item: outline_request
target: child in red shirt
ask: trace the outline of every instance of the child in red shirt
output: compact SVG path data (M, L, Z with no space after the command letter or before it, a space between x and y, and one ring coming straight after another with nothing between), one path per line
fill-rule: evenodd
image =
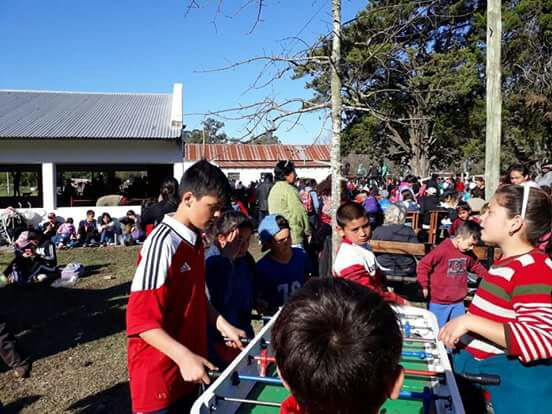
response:
M167 215L146 240L140 254L138 267L133 280L127 311L128 361L132 407L133 413L159 413L188 412L197 396L197 384L209 384L207 369L216 369L207 359L207 322L213 324L224 337L230 338L229 346L241 348L240 339L246 333L231 325L208 303L205 290L205 269L203 244L200 232L210 224L214 216L228 201L230 186L221 170L205 161L199 161L184 172L179 190L181 200L175 215Z
M462 201L458 205L456 209L457 214L457 218L453 222L449 230L449 235L454 236L459 226L469 220L471 212L471 207L467 203Z
M480 225L474 222L467 221L458 228L456 236L445 240L422 259L419 263L417 269L417 279L422 289L424 297L429 299L429 310L435 314L440 327L450 320L465 314L464 300L467 294L468 280L468 272L476 273L481 279L487 275L487 269L482 265L471 251L480 238Z
M380 296L362 285L340 278L313 278L297 291L283 308L271 331L274 354L279 374L285 386L293 394L281 405L280 414L376 414L387 398L397 399L403 383L404 373L399 363L402 346L402 337L395 313Z

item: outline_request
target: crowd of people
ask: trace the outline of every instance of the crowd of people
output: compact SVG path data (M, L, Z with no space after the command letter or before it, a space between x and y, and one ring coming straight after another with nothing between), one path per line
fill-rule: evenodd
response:
M163 182L158 202L142 210L141 218L131 211L127 213L126 241L143 242L127 308L128 361L132 407L134 413L188 412L198 393L198 384L209 384L208 370L225 368L243 348L241 338L253 337L252 314L271 315L284 306L271 334L279 373L293 395L282 404L281 413L342 413L376 412L386 398L396 398L404 375L399 363L402 337L390 305L409 306L410 300L387 288L386 275L412 276L441 328L439 337L451 351L455 371L498 373L503 383L492 390L492 401L496 414L527 412L527 400L521 409L515 395L523 391L531 407L544 407L552 397L552 382L538 380L552 374L552 290L550 170L533 180L523 166L512 166L493 197L485 201L485 181L480 177L389 177L372 168L368 177L350 177L342 182L336 229L341 240L335 260L331 261L331 177L317 183L311 179L298 179L293 162L281 160L260 184L230 183L220 169L203 160L186 170L179 184L174 178ZM59 228L52 215L39 232L27 232L26 241L37 246L44 239L55 247L113 243L117 233L111 217L105 212L97 223L92 210L76 228L68 218ZM370 247L370 239L412 243L426 242L431 211L446 212L440 226L447 237L419 261L409 255L375 254ZM481 264L471 250L480 242L499 247L502 257L488 269ZM467 274L475 273L482 281L466 314ZM481 393L468 391L463 394L469 413L480 413ZM249 252L250 240L256 231L264 255L256 261ZM420 214L421 227L415 229L406 219L411 212ZM43 267L29 270L33 278L48 271ZM21 258L28 254L28 244L21 246ZM132 228L141 232L135 239ZM299 348L301 364L296 359Z

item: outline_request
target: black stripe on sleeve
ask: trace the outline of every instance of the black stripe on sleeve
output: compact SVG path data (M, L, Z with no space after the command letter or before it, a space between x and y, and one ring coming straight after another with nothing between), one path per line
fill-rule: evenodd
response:
M142 290L149 289L149 283L151 275L149 271L151 266L151 262L155 260L153 256L157 255L156 250L157 241L161 235L166 229L160 227L152 236L147 253L145 258L144 267L144 271L142 277Z

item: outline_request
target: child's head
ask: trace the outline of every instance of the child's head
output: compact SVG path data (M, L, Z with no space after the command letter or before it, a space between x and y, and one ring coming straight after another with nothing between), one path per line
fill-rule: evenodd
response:
M101 223L103 224L107 224L111 222L112 220L112 219L109 213L105 212L101 214Z
M87 210L86 214L86 218L88 221L92 221L93 220L95 216L95 212L92 210Z
M132 218L132 219L136 217L136 215L134 211L135 210L128 210L126 213L127 218Z
M277 254L285 253L291 250L292 243L289 223L283 216L277 215L267 215L261 222L258 229L259 238L262 246L262 250L265 251L269 249L272 253Z
M498 189L490 201L488 211L481 217L482 229L482 237L483 241L500 245L506 241L514 238L522 242L528 243L533 246L537 245L542 237L551 231L552 213L552 200L543 190L526 185L522 186L508 185Z
M311 414L339 414L375 413L388 397L397 398L402 384L403 374L399 363L402 346L402 337L395 314L380 296L363 286L340 278L315 278L306 283L304 287L297 291L283 308L272 329L272 346L280 375L303 410Z
M508 178L510 184L519 185L527 181L530 179L529 175L529 171L527 167L521 164L513 164L508 170Z
M336 216L338 228L338 232L340 236L356 244L364 244L370 239L371 233L370 223L366 215L364 208L358 204L351 202L347 202L340 206L337 211Z
M481 228L479 224L473 221L466 221L459 225L457 229L454 238L454 242L457 248L462 252L467 252L473 249L474 245L478 243L481 237Z
M219 168L204 160L197 162L185 171L182 177L179 188L180 202L177 212L177 217L199 230L204 230L220 212L223 207L229 204L229 199L231 192L231 188L227 178Z
M73 218L69 217L64 221L69 224L73 224L74 220L73 222Z
M52 223L55 223L56 221L56 214L53 212L52 212L47 215L47 217L48 221Z
M236 228L239 232L236 242L238 245L236 251L236 257L243 257L247 252L249 247L251 235L253 230L253 226L251 222L243 213L235 211L226 211L221 215L209 229L209 239L220 248L224 248L230 241L228 237Z
M469 217L471 213L471 208L468 204L467 202L463 201L459 202L456 208L457 215L460 219L464 221L468 220Z
M405 222L407 210L403 205L399 204L391 204L386 208L384 215L384 224L404 224Z

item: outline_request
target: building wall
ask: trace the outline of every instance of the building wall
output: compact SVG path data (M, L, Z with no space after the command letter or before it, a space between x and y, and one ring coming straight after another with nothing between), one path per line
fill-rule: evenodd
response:
M176 179L180 179L183 171L182 162L182 148L175 141L163 140L63 140L2 140L0 142L0 164L4 165L17 164L42 164L42 172L43 209L56 212L56 185L55 181L56 173L56 165L63 164L100 165L105 164L173 164L173 171ZM120 208L106 208L102 211L118 214ZM65 208L59 210L60 214L66 216L70 211ZM75 216L82 214L79 208L70 208L75 210ZM138 206L130 206L122 209L130 209L139 210ZM83 207L85 211L88 207Z
M266 173L273 173L273 168L221 168L226 175L234 173L239 173L240 180L245 185L249 185L250 182L260 180L261 174ZM302 168L297 165L296 170L299 178L310 178L315 179L318 183L325 179L330 173L330 167L323 166L311 168ZM190 167L195 162L188 161L184 161L184 170Z
M0 164L35 164L50 163L71 164L75 163L92 164L141 164L145 163L150 164L182 162L182 151L180 146L173 141L135 140L12 140L1 139L0 144Z

